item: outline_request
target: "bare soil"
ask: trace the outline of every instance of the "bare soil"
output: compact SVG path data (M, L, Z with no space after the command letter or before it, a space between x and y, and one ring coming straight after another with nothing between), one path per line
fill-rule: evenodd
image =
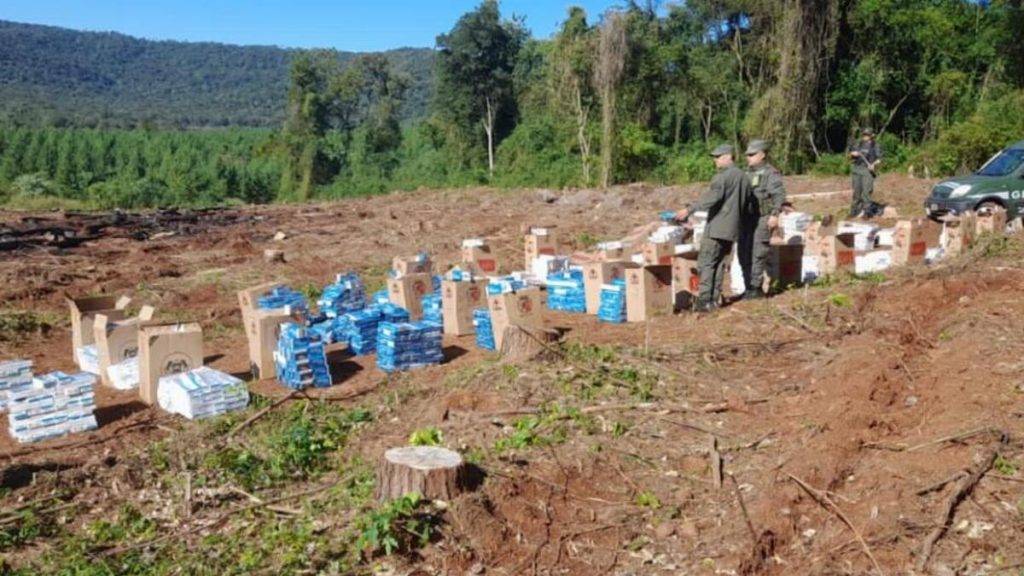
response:
M591 317L548 313L546 324L564 331L567 351L575 344L613 347L620 360L651 374L650 404L628 389L588 393L583 385L591 370L616 379L604 361L556 354L505 369L467 338L446 338L445 365L390 378L376 368L372 357L333 361L336 386L311 396L389 407L347 450L372 461L423 426L439 426L449 447L464 450L494 444L526 412L561 402L586 410L561 440L485 459L483 487L451 503L441 538L415 559L389 561L396 574L912 574L924 540L937 525L957 481L923 492L997 450L1001 466L987 473L954 512L950 529L938 540L925 574L994 574L1024 560L1024 301L1024 250L1014 247L988 256L978 253L932 268L914 267L891 271L882 282L851 282L794 290L766 302L741 302L712 315L661 317L645 325L606 326ZM271 279L323 287L337 271L358 270L373 289L381 286L392 256L426 250L441 264L455 263L463 237L489 237L506 271L522 267L522 226L550 225L578 251L596 239L619 239L699 194L701 186L662 188L632 186L603 191L428 191L325 204L240 209L241 216L153 239L112 227L76 247L31 246L0 252L0 295L4 308L42 314L53 325L39 332L0 336L0 358L31 358L38 372L73 368L63 293L129 293L167 318L196 320L204 326L210 366L241 376L248 368L235 291ZM126 481L121 457L186 432L192 424L141 405L132 393L98 390L98 432L20 447L0 431L0 467L5 509L32 498L47 474L88 480L92 488L77 493L95 518L113 513L119 500L155 487ZM801 177L786 180L797 209L818 213L844 211L847 196L799 197L803 194L845 191L846 179ZM887 174L879 181L878 199L915 216L932 182ZM279 398L288 392L274 381L251 384L255 394ZM287 262L270 264L262 256L265 248L284 250ZM714 480L713 438L725 473L720 487ZM28 215L4 212L0 224L15 227ZM39 552L30 547L8 555L14 564ZM75 215L45 215L72 228Z

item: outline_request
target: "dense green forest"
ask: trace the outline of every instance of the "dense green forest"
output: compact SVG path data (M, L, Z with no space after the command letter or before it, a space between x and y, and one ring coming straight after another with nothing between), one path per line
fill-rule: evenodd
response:
M843 151L857 128L871 126L880 131L889 170L910 167L943 175L974 168L1005 144L1024 138L1024 9L1020 0L694 0L662 6L651 0L593 16L573 7L552 39L534 39L520 21L503 16L497 1L486 0L436 39L429 112L412 121L402 110L415 95L416 80L390 57L363 54L348 61L331 51L296 51L291 61L279 128L262 131L227 130L182 133L139 130L115 132L66 128L5 130L0 137L0 187L10 203L24 205L54 198L100 206L148 206L176 203L254 202L338 197L405 189L486 184L505 187L605 185L632 181L687 182L710 176L707 148L721 142L743 143L756 136L772 140L775 160L788 172L844 172L847 163Z
M142 125L169 128L241 126L278 127L284 118L289 68L295 51L266 46L233 46L220 44L143 40L116 33L82 32L53 27L0 21L0 121L25 125L71 125L81 127L134 128ZM386 53L392 65L410 78L411 87L402 111L404 118L420 118L426 114L432 76L433 51L426 49L400 49ZM359 54L339 52L335 55L343 65L353 61Z

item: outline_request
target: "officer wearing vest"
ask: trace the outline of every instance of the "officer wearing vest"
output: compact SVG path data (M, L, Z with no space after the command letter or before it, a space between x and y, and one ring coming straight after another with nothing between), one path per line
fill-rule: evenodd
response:
M882 153L881 149L875 140L875 133L870 127L862 130L860 140L851 145L849 155L852 162L852 175L853 197L849 217L855 218L864 214L871 208L877 169L882 159Z
M764 297L764 277L769 273L770 241L772 233L779 225L778 218L786 201L786 193L781 173L767 161L767 154L770 148L769 143L763 140L752 140L746 151L748 168L747 173L754 197L753 214L745 225L739 253L746 289L743 299L756 299Z
M724 144L713 150L711 154L718 170L708 189L692 207L679 212L678 219L686 219L690 213L704 211L708 212L708 220L700 246L698 265L700 280L700 291L694 309L699 312L709 312L718 306L722 293L722 284L727 270L725 265L734 245L740 239L742 219L749 208L752 197L750 184L744 172L734 165L734 148L730 145Z

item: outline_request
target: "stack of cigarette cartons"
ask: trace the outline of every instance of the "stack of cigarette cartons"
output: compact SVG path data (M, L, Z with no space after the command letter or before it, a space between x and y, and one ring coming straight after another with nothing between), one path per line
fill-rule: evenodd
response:
M377 339L379 324L383 322L410 322L410 314L404 309L389 302L385 304L371 306L365 309L347 314L344 318L348 325L348 333L346 338L351 352L356 355L365 355L377 351Z
M304 295L286 286L277 286L268 292L260 296L257 301L257 308L267 310L287 310L292 314L298 314L303 315L308 313L309 307L306 299Z
M167 412L179 414L190 420L208 418L243 409L249 404L249 393L243 380L204 366L193 370L160 378L158 389L158 402L160 407Z
M626 284L624 278L619 278L603 286L600 295L600 305L597 316L599 321L609 323L618 324L626 322L627 317L626 296Z
M598 314L601 306L602 289L616 280L624 279L626 270L640 266L631 262L617 260L613 261L592 262L583 264L584 285L586 300L586 310L588 314Z
M30 387L7 392L9 429L10 435L19 442L28 443L96 429L97 423L94 413L95 405L94 392L95 376L84 372L72 375L60 372L53 373L35 378Z
M473 324L475 329L476 343L479 348L490 351L496 350L496 345L490 312L488 308L480 308L473 311Z
M366 307L366 294L364 285L358 275L354 273L338 274L334 282L326 287L317 302L319 311L328 318L336 318L353 311L360 310Z
M439 325L443 325L444 320L443 315L443 309L442 296L440 292L435 292L425 295L422 300L423 316L424 321L432 322Z
M4 410L7 405L7 394L19 392L31 388L33 377L32 367L33 365L32 361L26 360L13 360L15 361L0 362L0 411Z
M549 278L553 275L568 270L570 266L570 260L567 256L548 255L540 255L533 259L532 268L528 271L535 277L545 280Z
M548 306L550 310L567 312L586 313L586 294L583 269L570 269L547 276Z
M439 324L427 321L412 323L398 323L382 322L379 327L377 361L378 365L384 372L404 371L439 364L443 361L442 340L442 329Z
M269 309L260 306L260 299L283 287L278 283L267 283L241 290L237 294L244 328L247 337L250 367L255 377L259 379L269 379L276 376L276 369L273 356L277 346L281 324L293 321L292 312L289 308ZM264 300L264 304L277 304L276 299Z
M275 352L278 380L290 389L299 390L309 387L325 388L333 385L326 357L325 346L318 335L294 323L287 323L282 326L278 348Z

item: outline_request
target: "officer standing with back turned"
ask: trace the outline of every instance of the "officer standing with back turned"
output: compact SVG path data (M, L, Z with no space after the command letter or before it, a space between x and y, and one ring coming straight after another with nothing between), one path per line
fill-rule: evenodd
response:
M709 188L691 208L680 211L676 219L684 220L693 212L707 211L708 219L698 257L700 284L699 294L694 309L699 312L709 312L717 307L721 298L723 281L726 271L725 261L731 254L732 247L740 238L741 222L750 204L752 196L750 184L744 172L735 166L733 158L734 150L731 145L724 144L711 151L718 172L710 184Z
M744 294L744 300L763 298L766 294L763 289L764 277L769 272L770 242L772 233L779 225L779 218L786 200L786 194L781 173L767 161L767 154L770 148L769 143L763 140L754 140L749 143L746 153L748 168L747 173L754 197L753 208L754 214L752 223L746 225L740 247L740 261L743 265L746 290Z

